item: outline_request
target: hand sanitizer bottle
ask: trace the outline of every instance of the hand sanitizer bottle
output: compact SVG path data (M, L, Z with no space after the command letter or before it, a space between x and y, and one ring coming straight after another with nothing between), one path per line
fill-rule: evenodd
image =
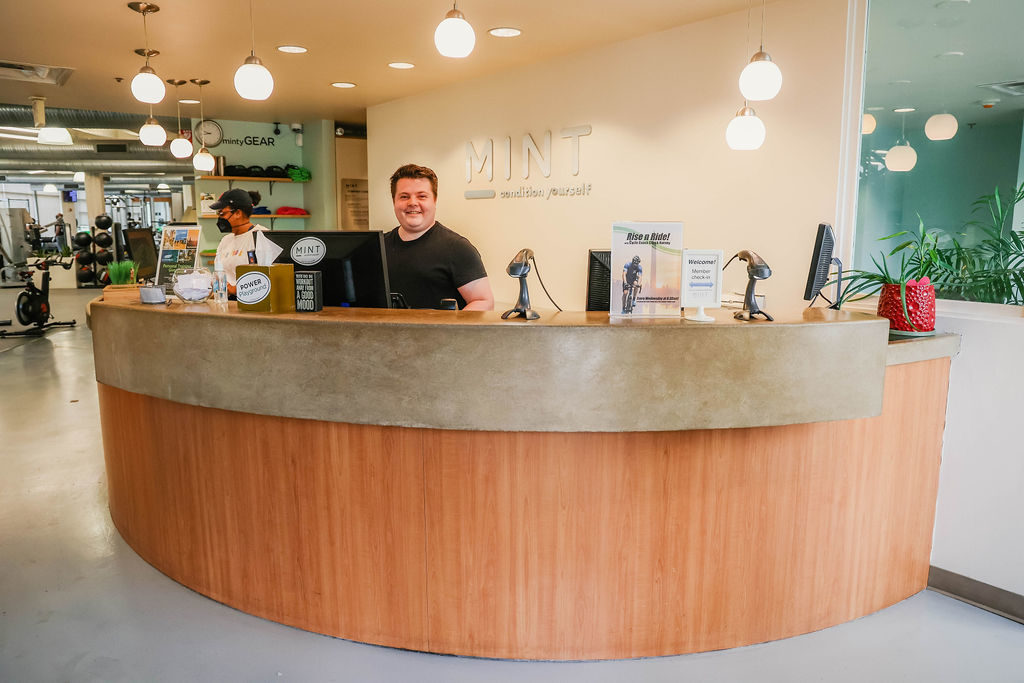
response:
M222 266L218 265L215 270L214 287L213 298L215 303L226 304L228 300L228 296L226 274Z

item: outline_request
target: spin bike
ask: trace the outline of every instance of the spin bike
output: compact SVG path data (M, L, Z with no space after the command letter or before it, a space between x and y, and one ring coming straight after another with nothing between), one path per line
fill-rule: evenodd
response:
M25 289L18 295L15 306L15 311L18 322L26 326L32 326L24 330L10 331L0 329L0 338L19 336L41 336L48 328L60 326L75 326L77 320L52 322L49 303L50 267L56 265L68 270L73 266L71 262L65 263L60 255L52 255L30 264L23 262L16 265L25 269L19 271L18 276L26 281ZM32 268L43 272L41 288L36 287L32 278ZM0 325L11 325L11 320L1 320Z

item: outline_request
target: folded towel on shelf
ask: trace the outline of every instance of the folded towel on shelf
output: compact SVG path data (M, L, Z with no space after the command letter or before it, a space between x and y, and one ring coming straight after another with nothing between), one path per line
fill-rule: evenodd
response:
M272 213L269 207L261 205L253 207L252 212L253 215L269 215Z
M305 215L309 215L308 211L304 209L297 207L286 206L282 206L277 209L276 214L279 215L293 215L298 216Z

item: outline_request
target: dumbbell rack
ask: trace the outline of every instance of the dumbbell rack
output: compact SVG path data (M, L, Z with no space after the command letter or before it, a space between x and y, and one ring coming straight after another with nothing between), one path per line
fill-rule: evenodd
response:
M88 230L79 231L75 236L74 243L75 247L74 256L76 266L76 287L80 289L85 288L101 288L109 284L109 277L106 266L113 260L114 252L110 250L114 247L110 232L106 229L91 226ZM105 247L97 245L97 240L107 243ZM89 236L87 243L80 236L84 234ZM118 227L115 223L114 227L115 231Z

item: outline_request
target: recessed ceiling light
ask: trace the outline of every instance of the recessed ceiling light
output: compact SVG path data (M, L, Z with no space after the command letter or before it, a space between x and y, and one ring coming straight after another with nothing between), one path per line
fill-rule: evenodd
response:
M308 52L307 48L297 45L281 45L277 46L277 50L283 53L294 54L300 54Z
M351 82L335 82L331 83L332 87L344 89L356 87L356 84Z
M878 106L874 106L872 107L867 107L867 111L880 111L884 110L884 107Z
M890 81L888 85L907 85L912 83L912 81L910 80L903 79L899 80Z
M949 51L941 53L935 56L938 58L949 57L963 57L965 53L962 51L955 50L953 51Z
M388 64L390 68L403 70L410 69L414 68L414 64L406 62L393 62Z
M506 38L521 36L521 30L513 27L497 27L489 30L490 35L501 38Z
M912 107L902 107L898 108L894 108L893 111L895 113L908 113L916 111L916 108Z
M196 99L186 98L187 99L182 99L178 100L179 103L186 104L198 104L201 102L200 101Z

